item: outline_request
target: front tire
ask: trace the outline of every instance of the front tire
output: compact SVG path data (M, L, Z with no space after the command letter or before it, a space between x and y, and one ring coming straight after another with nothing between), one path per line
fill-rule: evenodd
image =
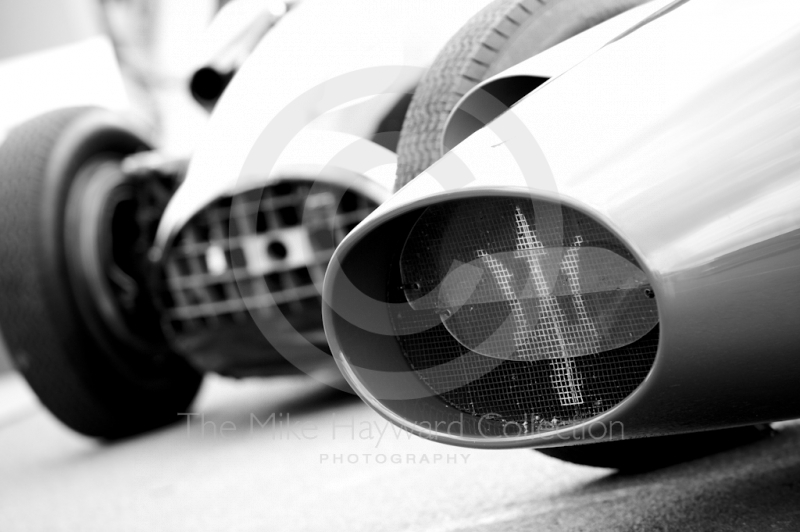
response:
M126 437L169 424L190 405L203 377L181 359L158 344L143 349L119 338L87 305L86 286L76 286L73 255L77 250L65 243L74 239L74 227L67 215L70 194L88 166L102 160L107 169L133 153L147 149L147 144L112 113L94 108L68 108L47 113L15 128L0 147L0 210L4 232L0 242L0 322L12 359L44 405L64 424L85 435L107 439Z
M459 32L448 41L416 89L402 127L398 148L398 165L395 191L399 189L441 157L441 141L445 125L451 110L468 91L484 80L573 36L634 7L645 3L649 0L496 0L471 18Z

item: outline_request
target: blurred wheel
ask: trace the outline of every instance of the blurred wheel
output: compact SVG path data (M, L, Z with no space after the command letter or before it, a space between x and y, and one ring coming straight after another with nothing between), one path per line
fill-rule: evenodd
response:
M441 157L440 141L448 116L461 97L480 82L577 34L634 7L644 4L647 0L496 0L478 13L446 44L416 89L402 128L398 150L398 168L395 189L399 189Z
M181 359L164 348L157 338L138 338L120 317L118 294L126 292L141 297L143 292L121 268L112 268L112 256L129 243L125 240L112 242L112 230L127 237L137 222L124 195L120 163L125 156L147 149L147 144L112 113L94 108L71 108L49 112L14 129L0 147L0 210L4 232L0 241L0 323L13 360L45 406L63 423L82 434L109 439L125 437L169 424L191 404L203 377Z

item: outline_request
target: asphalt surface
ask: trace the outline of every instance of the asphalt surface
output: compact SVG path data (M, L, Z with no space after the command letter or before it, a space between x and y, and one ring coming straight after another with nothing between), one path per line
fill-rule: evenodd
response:
M457 449L396 432L357 399L330 392L306 380L289 378L238 382L209 378L193 411L203 416L148 435L111 445L102 445L69 432L42 409L17 374L0 376L0 531L24 530L263 531L279 530L414 531L426 532L528 530L800 530L800 422L781 423L779 435L732 451L645 474L624 477L609 470L570 465L528 450L495 452Z

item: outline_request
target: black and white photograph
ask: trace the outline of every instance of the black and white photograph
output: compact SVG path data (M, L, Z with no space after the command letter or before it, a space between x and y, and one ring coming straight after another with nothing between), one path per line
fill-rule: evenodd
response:
M791 0L0 0L0 531L271 532L800 531L800 3Z

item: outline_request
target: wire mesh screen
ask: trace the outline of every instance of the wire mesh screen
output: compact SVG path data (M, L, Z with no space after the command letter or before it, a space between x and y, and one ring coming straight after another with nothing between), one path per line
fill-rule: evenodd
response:
M266 320L276 311L316 323L321 321L320 312L322 284L326 267L335 248L348 232L377 207L377 203L362 195L332 184L297 180L281 182L218 200L198 213L178 234L165 263L165 284L163 324L166 333L171 337L213 327L225 322L249 320L249 311Z
M654 292L632 253L607 229L579 211L549 202L497 197L454 201L434 205L424 211L407 238L399 262L402 284L399 288L409 305L404 311L391 313L398 340L411 367L435 393L459 411L503 422L514 421L532 433L564 427L595 417L625 399L643 380L652 366L658 344L658 316Z

